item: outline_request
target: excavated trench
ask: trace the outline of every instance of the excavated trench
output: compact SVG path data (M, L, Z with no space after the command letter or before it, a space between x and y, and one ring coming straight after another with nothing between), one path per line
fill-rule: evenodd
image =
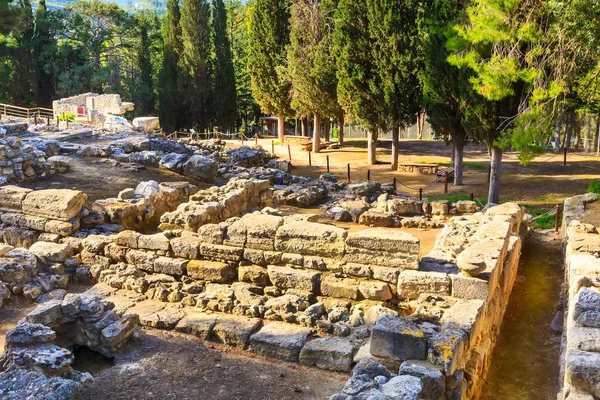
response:
M503 320L482 397L483 400L496 400L501 399L522 400L555 399L559 388L560 333L552 333L550 326L553 320L559 299L563 277L563 267L561 241L553 232L543 233L532 232L525 240L520 261L517 278Z

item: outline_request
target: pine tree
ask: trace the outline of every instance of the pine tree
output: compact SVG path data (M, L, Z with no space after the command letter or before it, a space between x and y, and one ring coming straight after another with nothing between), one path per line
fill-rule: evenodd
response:
M287 72L287 47L289 43L289 0L257 0L253 10L250 25L249 58L249 63L252 80L252 93L264 112L278 115L278 133L280 142L283 143L285 123L284 118L290 111L290 84Z
M212 0L212 22L214 38L215 66L214 66L213 108L213 115L216 126L226 129L234 128L237 111L236 98L236 85L230 41L227 32L227 14L223 0Z
M211 82L211 59L212 55L210 25L210 8L207 0L186 0L183 5L181 12L182 51L180 55L179 64L182 70L183 79L180 80L178 86L188 110L191 125L199 131L208 129L212 118L212 111L210 94Z
M185 118L186 114L179 93L179 87L178 83L183 77L180 72L179 63L179 55L182 51L179 0L168 0L167 5L167 13L163 29L163 38L164 38L162 67L159 78L159 118L162 129L168 132L172 132L185 126Z
M334 6L332 1L294 0L291 8L290 31L290 44L288 54L288 69L292 87L292 106L301 117L312 113L319 114L316 120L313 138L313 152L320 152L320 117L339 117L342 111L337 100L337 82L335 64L332 50L333 42L333 14Z

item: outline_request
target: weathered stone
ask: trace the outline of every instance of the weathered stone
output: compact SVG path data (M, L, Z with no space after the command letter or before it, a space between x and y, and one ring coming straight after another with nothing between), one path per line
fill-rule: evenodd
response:
M236 347L245 348L247 345L251 335L261 327L262 323L261 319L248 318L231 315L220 315L218 318L213 330L211 338L219 342Z
M365 322L369 325L374 325L379 317L382 315L388 315L396 317L399 316L397 312L389 308L384 307L379 305L376 305L371 307L365 312L364 317Z
M167 305L166 307L157 311L153 313L140 316L140 323L145 326L163 329L174 329L177 324L180 320L186 316L186 312L180 309L176 308L171 305Z
M390 379L388 382L381 387L381 392L392 400L417 400L422 398L421 396L423 387L420 379L414 376L408 375L400 375Z
M320 278L320 274L315 271L295 269L294 268L269 265L267 268L270 281L279 288L284 289L288 289L293 288L308 291L312 293L317 293L319 288Z
M235 279L236 275L236 270L234 266L226 263L213 261L195 260L190 260L187 265L187 275L193 279L208 281L219 283L226 283Z
M77 216L81 210L87 198L84 192L66 189L46 189L42 190L38 190L28 193L22 203L22 208L24 213L36 216L64 221L68 221Z
M55 243L38 241L32 245L29 249L29 251L39 257L42 262L43 263L47 264L55 262L59 263L64 262L67 256L68 252L68 244L63 244Z
M118 245L130 248L131 249L138 249L138 241L141 235L141 234L135 231L129 230L124 231L120 232L116 235L115 239L115 243Z
M397 230L385 229L367 229L362 231L349 234L346 240L346 261L355 263L380 265L388 267L395 267L401 269L418 269L419 239L409 234Z
M11 185L7 185L0 187L0 211L5 212L15 212L22 213L22 205L23 201L27 195L33 190Z
M346 298L355 300L359 298L359 281L351 278L337 278L333 275L326 275L321 282L321 293L325 296L340 298Z
M302 349L300 353L300 363L308 365L316 365L318 368L335 371L350 371L356 348L349 340L336 337L324 337L308 342Z
M373 380L367 375L353 375L346 383L342 391L346 394L353 396L372 388L374 384Z
M347 234L344 229L323 224L308 222L302 222L298 221L285 224L278 229L275 240L275 249L279 251L302 254L300 255L311 255L334 258L343 256L345 248L345 241Z
M426 359L427 353L425 336L416 324L407 319L403 318L386 315L381 315L372 330L370 349L371 354L381 357L402 361L411 359L422 360Z
M270 284L268 273L267 269L258 265L250 265L246 266L238 266L238 280L242 282L252 283L261 286L266 286Z
M456 274L449 274L451 281L451 286L452 296L455 297L467 300L472 300L476 299L483 300L487 300L489 289L488 281L480 278L485 274L483 274L479 277L470 277L460 273Z
M164 233L158 233L153 235L140 235L138 238L138 248L142 249L155 250L159 250L168 251L170 248L169 240Z
M190 233L184 232L181 237L171 239L170 243L175 256L187 259L194 259L198 258L199 252L199 241L197 235Z
M587 352L576 350L569 350L566 359L566 375L569 382L574 386L588 391L596 397L600 397L600 353Z
M213 329L216 324L217 318L216 316L194 311L187 311L187 315L179 321L175 329L179 332L193 335L203 340L209 340Z
M470 276L477 276L486 270L491 271L498 264L504 244L504 240L495 240L491 239L477 242L467 248L457 256L457 266L466 274Z
M398 297L405 300L413 300L418 298L423 293L439 295L450 295L451 281L447 274L438 272L432 272L405 270L400 273L398 280Z
M250 348L252 352L288 361L298 361L300 352L304 346L311 331L309 329L290 324L274 322L264 326L261 330L250 338Z
M392 292L388 284L384 282L371 280L369 281L360 281L359 286L359 291L363 298L371 300L376 300L383 301L390 300L393 296Z
M224 240L224 244L253 249L271 251L275 250L275 237L278 229L283 223L283 218L278 216L259 214L246 214L227 228L227 236Z
M18 325L6 333L6 348L9 349L13 347L19 347L33 344L37 344L49 342L56 338L55 332L50 328L42 324L24 322Z
M51 325L60 319L62 315L61 305L61 301L50 301L39 305L25 317L26 321L32 324L36 324Z
M154 260L154 272L164 274L180 276L182 275L186 275L188 260L181 258L159 257Z
M113 355L117 348L121 346L131 335L139 322L139 317L135 314L130 314L123 317L117 321L109 325L102 330L100 338L102 345L109 349Z
M378 376L382 376L387 378L391 378L393 376L390 372L385 366L370 358L363 358L358 361L353 371L353 375L366 375L373 379Z
M154 272L154 261L158 258L157 254L148 251L140 250L129 250L126 255L126 260L128 264L134 265L141 270L149 272Z
M369 210L360 215L359 224L374 227L392 227L393 223L392 215L388 213L376 211L377 210Z
M399 371L399 375L411 375L420 378L423 386L421 398L425 400L438 400L444 395L446 386L445 377L435 366L425 361L410 360L402 363Z
M215 259L225 261L232 261L236 262L241 260L243 255L244 249L230 246L223 245L219 245L207 243L201 243L199 247L199 252L202 257L209 259Z
M431 338L428 356L428 360L436 365L440 365L447 376L452 375L455 371L463 358L468 344L468 335L461 329L454 325L449 324L444 326L442 330Z
M198 155L194 155L187 160L183 165L183 171L184 175L192 177L200 181L209 183L213 181L217 173L218 166L216 162L210 158L204 156Z
M459 200L461 201L457 201L455 205L456 209L459 213L468 214L472 214L476 212L477 210L477 203L473 201L465 200Z

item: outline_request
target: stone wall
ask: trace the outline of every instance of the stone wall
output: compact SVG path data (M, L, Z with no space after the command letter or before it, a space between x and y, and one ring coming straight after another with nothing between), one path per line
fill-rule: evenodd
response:
M24 144L19 138L13 137L0 140L0 186L9 182L15 182L49 173L54 172L50 163L46 159L46 153L35 148L28 144Z
M398 279L398 297L408 303L410 312L406 316L380 315L372 329L370 343L358 352L363 360L356 366L353 376L347 383L342 393L331 397L336 400L345 400L357 395L361 398L454 399L476 399L480 396L498 332L517 272L521 243L520 233L526 229L524 212L520 206L508 203L488 209L484 214L453 218L438 236L433 251L422 258L418 270L406 270L401 272ZM387 365L400 365L397 377L393 377L387 369L376 363L373 358ZM403 397L393 397L390 393L402 393Z
M568 400L591 400L600 397L600 261L598 257L600 253L600 236L596 227L585 223L584 213L587 204L598 200L598 195L590 193L565 200L564 207L563 229L565 245L565 275L567 306L565 313L563 333L563 351L561 359L563 378L563 388L558 398Z

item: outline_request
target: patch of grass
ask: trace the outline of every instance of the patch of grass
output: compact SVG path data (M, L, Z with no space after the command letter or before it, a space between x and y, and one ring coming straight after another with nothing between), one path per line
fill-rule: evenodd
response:
M275 140L274 143L274 145L279 145L282 143L278 140Z
M591 181L587 189L589 193L600 193L600 181L598 180L594 180L592 181Z
M551 229L555 227L556 216L557 215L554 214L550 215L546 215L542 216L534 221L533 222L533 227L539 229Z
M482 170L487 170L489 165L490 164L479 162L464 162L464 165L473 169Z

